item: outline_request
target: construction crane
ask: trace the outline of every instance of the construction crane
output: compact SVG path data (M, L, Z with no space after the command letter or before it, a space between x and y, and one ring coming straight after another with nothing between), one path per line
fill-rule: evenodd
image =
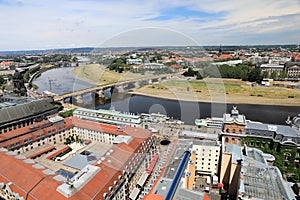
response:
M52 87L52 85L55 80L53 80L48 77L49 84L49 88L50 96L54 95L53 94Z

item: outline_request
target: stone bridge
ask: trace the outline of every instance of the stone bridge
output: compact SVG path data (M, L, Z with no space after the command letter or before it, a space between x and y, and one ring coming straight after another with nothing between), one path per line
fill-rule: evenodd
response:
M120 82L114 82L106 84L98 85L93 87L75 91L68 93L63 94L54 96L54 100L57 101L64 101L69 98L71 99L75 99L78 103L82 103L83 102L82 97L85 95L90 94L95 95L96 98L104 98L104 91L109 89L111 93L126 93L130 90L137 88L154 83L158 83L171 77L170 73L166 75L163 75L144 78L133 80L128 80Z

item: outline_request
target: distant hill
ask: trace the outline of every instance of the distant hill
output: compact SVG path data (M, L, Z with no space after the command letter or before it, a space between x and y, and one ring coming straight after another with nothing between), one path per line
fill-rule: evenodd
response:
M125 50L129 51L134 50L149 50L158 49L177 50L190 48L194 49L198 49L213 50L217 50L221 47L219 46L215 46L211 45L213 46L169 46L147 47L115 47L97 48L91 47L69 48L56 49L34 50L29 50L7 51L0 51L0 55L4 55L2 56L9 55L34 55L63 53L67 54L68 53L88 53L92 51L94 52L109 51L116 51ZM226 45L228 46L224 45L221 46L222 50L232 51L240 49L252 49L254 48L264 50L280 49L281 48L293 50L299 50L299 45L291 44L287 44L289 45Z

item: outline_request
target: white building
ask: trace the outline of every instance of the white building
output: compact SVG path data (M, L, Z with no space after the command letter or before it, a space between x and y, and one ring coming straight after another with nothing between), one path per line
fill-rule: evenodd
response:
M134 113L121 113L120 111L110 110L102 110L104 109L96 110L81 108L77 108L73 113L74 116L79 118L80 119L81 119L98 122L105 123L122 126L126 126L142 127L142 121L141 116L133 114Z

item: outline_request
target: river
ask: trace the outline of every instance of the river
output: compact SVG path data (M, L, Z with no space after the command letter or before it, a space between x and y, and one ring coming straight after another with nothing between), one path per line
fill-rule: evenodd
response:
M108 109L112 107L123 112L142 113L160 112L174 118L183 120L186 124L193 124L196 118L204 118L212 116L217 117L222 117L224 112L229 112L234 104L218 103L212 103L194 102L173 100L137 95L126 95L122 98L112 98L112 100L104 105L100 105L98 104L90 106L95 109ZM274 124L284 124L288 116L296 116L300 111L300 106L285 106L265 105L243 104L237 104L238 108L241 114L245 114L246 119ZM54 81L53 87L53 92L57 94L65 93L94 86L94 85L78 79L72 76L71 72L72 68L61 68L57 69L53 69L44 73L33 82L39 86L39 91L49 90L49 79Z
M71 74L73 67L70 67L66 68L58 68L52 69L41 74L33 83L39 87L38 90L39 92L50 91L50 87L49 80L51 80L52 92L56 94L62 94L95 86L95 84L92 84L82 80L78 79Z

